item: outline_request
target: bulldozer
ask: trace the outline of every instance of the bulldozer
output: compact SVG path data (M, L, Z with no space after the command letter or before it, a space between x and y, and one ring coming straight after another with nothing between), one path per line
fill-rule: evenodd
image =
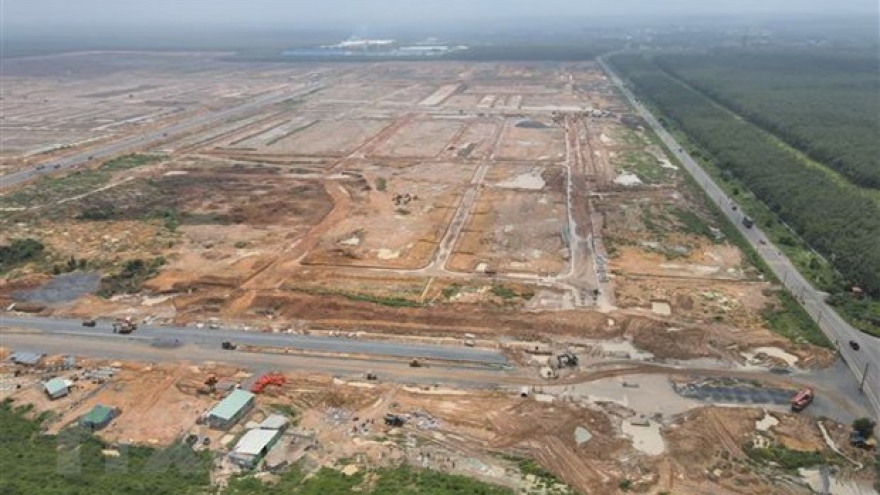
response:
M137 329L137 324L132 320L131 316L123 318L117 318L113 325L112 324L113 333L125 334L129 334Z
M204 384L207 388L208 393L214 393L216 390L216 386L218 382L216 375L210 374L205 380Z

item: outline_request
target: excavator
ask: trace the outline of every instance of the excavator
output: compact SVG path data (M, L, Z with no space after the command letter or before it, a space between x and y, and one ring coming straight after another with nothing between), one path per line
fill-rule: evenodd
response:
M117 318L112 326L113 330L113 333L125 334L129 334L137 329L137 323L132 320L131 316L128 316L124 318Z

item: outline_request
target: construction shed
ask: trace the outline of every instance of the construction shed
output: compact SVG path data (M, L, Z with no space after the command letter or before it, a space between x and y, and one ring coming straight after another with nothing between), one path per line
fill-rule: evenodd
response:
M243 468L250 469L256 467L278 440L281 435L281 430L258 429L254 429L247 432L239 441L229 455L230 460L235 464Z
M80 418L79 423L80 425L93 431L100 430L109 424L119 413L118 409L100 405L96 405L87 413Z
M48 397L53 400L69 395L69 389L74 384L70 381L62 378L53 378L44 383L44 389Z
M14 364L29 366L35 366L39 364L43 357L43 354L32 352L23 351L19 351L11 354L9 358Z
M259 424L259 429L274 430L279 430L284 431L287 427L289 423L289 419L282 415L276 414L272 414L266 418L263 422Z
M253 393L239 389L234 390L208 413L207 420L208 424L213 428L218 429L228 429L236 423L253 408L255 401L255 396Z

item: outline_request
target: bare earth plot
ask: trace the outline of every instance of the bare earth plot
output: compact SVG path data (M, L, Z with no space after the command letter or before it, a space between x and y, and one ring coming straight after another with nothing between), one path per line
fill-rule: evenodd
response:
M495 165L486 176L486 183L471 213L449 265L450 269L464 272L485 271L489 268L506 273L526 273L545 276L558 274L566 267L569 256L565 240L568 233L564 194L565 180L562 168L521 165Z
M14 63L0 77L4 115L0 174L170 123L189 115L316 82L317 91L178 135L155 147L161 158L107 170L78 170L0 194L0 246L34 238L44 251L0 273L0 314L145 319L152 325L175 324L385 340L479 347L503 353L511 366L499 370L362 359L382 378L362 381L366 368L344 375L290 374L288 383L260 395L250 419L261 421L279 407L295 408L299 422L269 457L348 470L407 462L492 481L524 492L545 492L515 457L526 457L583 493L614 493L625 484L643 493L810 493L793 473L783 487L776 467L757 468L745 444L829 453L809 409L797 417L786 413L785 398L835 358L830 351L770 333L765 315L781 310L778 288L760 277L676 168L645 132L595 64L522 64L518 63L226 64L205 55L145 55L135 70L127 56L69 55ZM208 373L244 387L259 366L312 370L295 355L268 349L239 352L187 347L161 351L173 362L199 355L199 362L151 366L120 363L117 376L103 387L84 378L68 402L49 402L42 390L40 370L15 377L10 363L1 362L0 395L58 412L58 429L98 402L120 407L123 415L102 434L112 442L169 443L188 433L207 438L220 459L245 425L214 433L195 423L200 413L223 396L203 389ZM35 302L24 297L67 278L91 277L111 295L78 294L60 302ZM695 387L725 391L725 401L749 396L748 387L777 391L781 402L728 404L718 409L678 392ZM816 415L859 414L858 400L817 381ZM870 476L839 461L835 474L846 480L868 480ZM410 415L404 427L383 427L386 413ZM329 356L321 365L355 368L350 357ZM833 434L852 457L844 427L829 422ZM258 364L240 367L206 364L220 358ZM568 367L559 357L576 354L580 364ZM411 379L420 385L385 382L384 377ZM234 471L227 465L215 474L221 478ZM108 354L115 348L95 338ZM154 271L131 275L145 265Z

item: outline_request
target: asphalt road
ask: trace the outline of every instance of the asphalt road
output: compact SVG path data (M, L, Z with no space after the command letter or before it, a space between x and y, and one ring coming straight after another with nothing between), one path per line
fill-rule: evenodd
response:
M79 337L105 340L134 341L149 345L159 341L166 342L177 340L184 345L191 345L209 349L220 349L222 342L229 341L239 344L287 348L298 351L379 356L402 359L422 358L427 360L452 361L464 364L499 367L507 364L507 360L500 352L476 348L418 344L412 344L360 339L310 336L279 333L265 333L186 327L165 327L141 326L134 333L125 335L113 334L111 322L99 320L95 327L83 327L80 320L9 316L0 316L0 329L26 329L35 331L47 342L52 341L52 336ZM9 347L11 334L7 331L0 335L0 344ZM27 350L41 351L41 347Z
M334 356L330 357L289 354L268 354L228 351L196 344L188 344L175 348L158 348L139 340L78 335L59 335L54 339L40 333L1 333L0 339L11 348L38 350L51 355L72 355L78 357L137 362L167 362L201 364L221 363L253 370L269 370L295 371L342 376L362 376L368 371L375 373L381 381L389 381L407 384L443 384L484 389L489 388L516 388L533 380L514 371L485 368L462 367L454 364L432 364L418 368L410 368L406 361L368 357Z
M830 340L836 343L841 355L858 384L864 384L863 390L874 411L875 417L880 418L880 349L880 340L855 329L840 317L825 301L825 294L813 287L797 270L787 257L772 244L758 227L747 228L742 224L743 212L692 158L674 138L636 98L604 61L599 61L612 80L624 94L631 104L653 129L660 138L676 156L713 201L740 231L782 282L800 302ZM857 351L851 348L850 342L857 342L861 348Z
M174 137L235 115L279 102L319 89L319 85L312 83L294 92L273 93L252 99L246 103L196 116L158 130L138 134L112 142L103 147L48 161L20 171L0 177L0 189L15 186L41 175L68 170L88 163L94 160L108 159L124 153L133 152L174 138Z

